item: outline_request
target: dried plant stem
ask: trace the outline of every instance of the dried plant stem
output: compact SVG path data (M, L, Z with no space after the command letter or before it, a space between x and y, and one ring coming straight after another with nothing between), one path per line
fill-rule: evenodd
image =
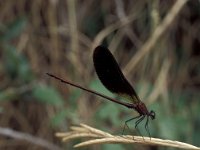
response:
M36 137L30 134L26 133L13 130L9 128L6 128L0 127L0 135L9 137L17 140L21 140L29 142L38 146L38 147L42 147L50 150L62 150L61 148L56 145L53 145L55 144L48 142L50 141L46 141L46 140L39 137Z
M125 69L125 74L127 74L128 75L132 70L145 55L151 51L153 47L158 41L161 37L167 30L175 19L178 14L183 7L184 5L188 0L177 0L176 2L171 9L164 19L157 27L152 35L140 49L136 55L132 58L126 66Z
M156 138L143 137L139 136L132 136L128 135L118 136L112 135L106 132L96 129L84 124L80 124L80 126L75 126L71 127L71 129L72 131L65 133L56 133L56 136L62 139L63 142L65 142L71 139L79 138L83 137L87 137L94 138L78 144L77 144L73 147L78 147L87 146L95 144L114 143L120 143L127 144L134 143L146 145L162 146L173 147L184 149L196 149L200 150L200 148L186 143L176 141L160 139Z

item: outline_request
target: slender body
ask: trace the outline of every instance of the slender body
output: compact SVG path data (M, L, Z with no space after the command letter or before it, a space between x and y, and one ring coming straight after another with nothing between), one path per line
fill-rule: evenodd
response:
M124 106L130 109L132 109L136 110L139 114L139 116L137 116L126 121L125 124L127 127L127 123L132 120L137 119L138 119L135 123L135 128L137 128L138 124L146 117L147 119L145 124L145 128L149 135L151 137L148 126L149 118L149 116L152 120L155 119L155 112L151 110L149 112L146 106L139 98L136 93L134 89L127 80L120 69L118 64L113 56L110 51L106 48L102 46L99 46L95 48L93 55L93 60L95 69L98 76L103 85L109 90L113 93L117 94L119 96L124 98L129 101L129 103L111 98L95 91L90 89L87 89L79 85L62 79L52 74L48 73L46 74L62 82L78 88L83 90L94 94L104 98L108 100Z

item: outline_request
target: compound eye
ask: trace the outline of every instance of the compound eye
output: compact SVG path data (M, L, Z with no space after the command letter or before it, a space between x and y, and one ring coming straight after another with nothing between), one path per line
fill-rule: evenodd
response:
M155 112L151 110L150 113L150 115L152 120L155 119Z

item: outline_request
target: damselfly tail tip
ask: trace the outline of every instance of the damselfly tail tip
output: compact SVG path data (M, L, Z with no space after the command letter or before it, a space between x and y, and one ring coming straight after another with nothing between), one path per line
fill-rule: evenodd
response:
M49 76L51 76L53 75L47 72L46 74Z

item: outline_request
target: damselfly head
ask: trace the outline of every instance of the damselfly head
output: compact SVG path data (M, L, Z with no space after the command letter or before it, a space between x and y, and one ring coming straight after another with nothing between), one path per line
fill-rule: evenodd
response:
M152 109L149 114L149 115L153 121L155 119L155 115L156 115L154 111Z

